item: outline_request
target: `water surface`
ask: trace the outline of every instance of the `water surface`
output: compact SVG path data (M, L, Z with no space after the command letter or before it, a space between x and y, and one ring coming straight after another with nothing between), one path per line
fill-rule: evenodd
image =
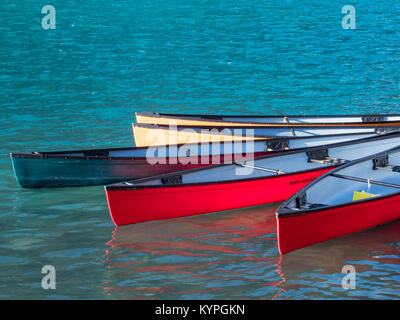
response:
M131 126L134 111L183 112L191 113L322 114L400 112L399 2L386 0L374 3L363 0L353 1L357 14L357 30L343 30L341 8L348 3L311 1L303 4L296 1L140 1L51 1L57 11L57 30L42 30L42 1L0 3L0 175L0 298L5 299L88 299L92 298L107 299L129 298L142 299L313 299L317 298L364 299L399 299L400 285L400 223L396 222L298 251L281 258L278 252L274 214L278 204L214 214L115 228L109 216L103 188L95 187L46 190L21 190L14 179L8 153L14 151L40 151L133 146ZM57 271L57 289L52 291L41 289L41 267L47 264L54 265ZM349 263L358 271L356 290L343 290L341 268Z

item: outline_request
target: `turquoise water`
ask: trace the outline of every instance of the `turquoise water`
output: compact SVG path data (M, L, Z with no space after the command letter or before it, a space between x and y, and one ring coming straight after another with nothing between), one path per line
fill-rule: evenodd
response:
M400 3L396 1L352 1L356 9L357 30L343 30L341 9L347 2L295 1L122 1L51 1L57 12L57 29L43 30L41 25L43 1L0 3L0 127L1 131L0 160L0 299L125 298L147 299L306 299L311 298L400 299L400 221L364 232L324 243L280 257L277 248L274 214L278 204L229 212L115 228L109 216L103 188L95 187L46 190L22 190L17 186L8 155L10 151L55 150L131 146L133 142L130 125L135 111L276 114L400 112ZM349 263L357 269L356 290L343 290L341 268ZM43 290L41 268L48 263L56 268L56 290Z

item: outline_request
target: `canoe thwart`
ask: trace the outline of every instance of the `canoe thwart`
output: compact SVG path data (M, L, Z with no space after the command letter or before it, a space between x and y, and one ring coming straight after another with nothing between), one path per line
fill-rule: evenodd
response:
M250 168L255 170L259 170L262 171L274 173L280 175L278 174L283 174L286 173L282 170L279 170L267 168L260 167L252 165L249 165L245 163L234 163L236 164L243 167Z
M387 187L396 188L400 189L400 185L396 184L389 183L378 181L362 178L345 175L334 173L333 173L329 175L338 178L356 181L359 182L363 182L369 184L373 184Z

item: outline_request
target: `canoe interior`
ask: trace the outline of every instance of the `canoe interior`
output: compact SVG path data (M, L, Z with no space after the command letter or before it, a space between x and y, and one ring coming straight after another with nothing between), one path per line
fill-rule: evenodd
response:
M313 123L363 123L368 116L371 119L378 119L382 122L395 121L400 121L400 115L396 114L380 115L335 115L321 116L317 115L313 116L289 115L265 116L248 116L236 115L238 116L230 115L223 116L215 115L196 115L174 114L164 114L137 112L135 117L140 118L141 116L146 117L173 119L204 120L240 122L276 123L286 124L287 123L302 123L306 124Z
M373 139L367 139L362 142L347 143L334 147L326 148L328 158L324 157L321 158L321 153L317 151L325 148L315 148L310 151L294 152L255 159L254 161L243 161L239 164L223 165L215 166L197 170L189 171L173 175L169 175L144 179L113 185L117 188L123 187L132 188L142 186L160 186L202 184L260 178L279 175L277 174L290 174L298 172L333 166L393 148L400 145L400 134L385 136ZM328 159L325 161L317 159Z
M355 164L336 171L327 175L305 190L305 195L306 203L302 203L298 201L298 197L291 200L285 207L295 211L311 209L321 209L332 206L335 206L362 201L366 201L366 199L359 199L354 200L354 192L365 192L372 196L383 197L400 192L400 151L395 153L389 154L387 160L388 164L381 167L374 166L374 160L372 159ZM371 200L376 197L366 198Z
M284 138L322 136L334 136L346 134L361 134L386 133L398 131L400 128L391 128L377 129L373 127L353 128L355 127L336 127L326 128L322 127L316 128L295 128L285 127L281 128L261 127L237 128L220 128L220 129L209 127L188 127L182 126L174 127L155 125L147 125L133 124L133 131L136 146L145 147L145 146L168 145L178 144L197 143L221 141L241 140L246 141L259 140L275 138Z
M229 136L268 138L272 136L285 137L301 137L321 135L353 134L362 133L374 133L377 129L374 127L328 127L330 128L320 127L294 128L290 127L243 127L239 128L231 127L218 127L218 128L206 126L176 126L143 124L133 124L135 139L140 138L135 136L139 134L144 135L143 140L154 140L153 142L160 140L160 135L165 135L166 139L163 140L169 140L173 136L174 132L185 134L195 133L216 135ZM381 130L392 131L398 130L398 127L388 127ZM143 129L142 131L134 130L137 128Z

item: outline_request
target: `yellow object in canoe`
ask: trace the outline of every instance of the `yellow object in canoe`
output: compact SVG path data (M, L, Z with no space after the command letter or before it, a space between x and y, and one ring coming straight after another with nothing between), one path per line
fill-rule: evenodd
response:
M380 195L374 194L372 194L364 191L358 192L360 191L354 191L353 197L353 201L361 200L363 199L375 197Z

